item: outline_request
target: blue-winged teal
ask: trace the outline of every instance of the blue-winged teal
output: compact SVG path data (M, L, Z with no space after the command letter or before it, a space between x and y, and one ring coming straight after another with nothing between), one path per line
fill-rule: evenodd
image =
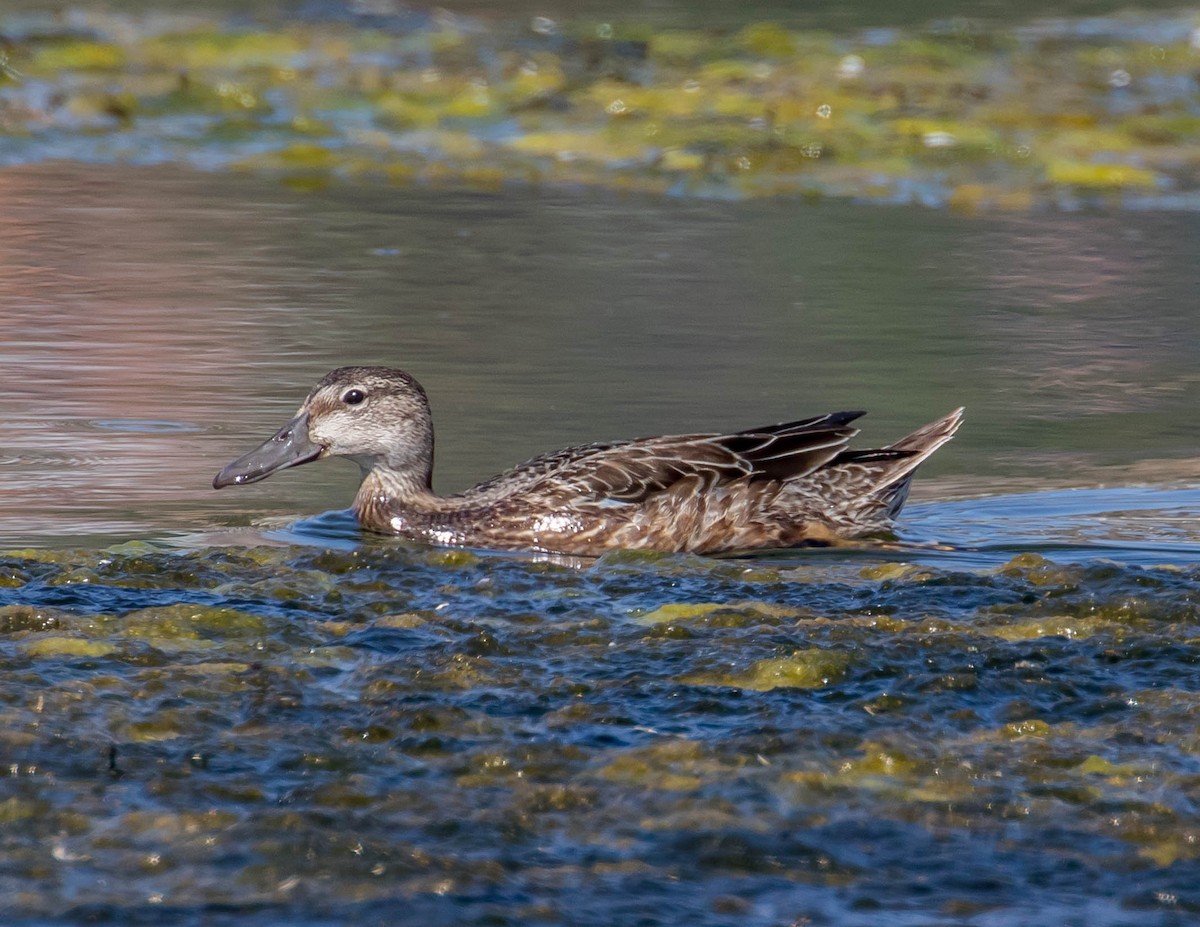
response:
M728 434L665 436L578 446L539 456L459 494L439 497L431 489L434 442L430 407L422 386L404 371L379 367L342 367L322 378L293 419L261 446L229 464L214 479L215 488L257 481L285 468L332 456L350 457L362 468L363 479L354 501L356 515L364 528L439 545L553 552L591 557L619 547L713 554L824 543L887 531L903 505L916 467L954 435L962 420L962 408L883 449L849 450L846 444L858 431L850 424L864 412L840 412Z

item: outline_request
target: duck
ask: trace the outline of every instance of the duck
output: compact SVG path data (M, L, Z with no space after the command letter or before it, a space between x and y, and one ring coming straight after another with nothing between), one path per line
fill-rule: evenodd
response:
M713 555L835 544L889 532L906 499L915 470L956 433L964 417L962 407L881 449L849 449L861 411L844 411L734 432L669 435L586 444L539 455L460 493L440 496L433 491L434 430L430 402L420 382L403 370L378 366L344 366L320 379L291 420L262 444L222 468L212 481L215 488L254 483L288 468L331 457L352 459L363 473L352 508L363 529L439 546L597 557L618 548Z

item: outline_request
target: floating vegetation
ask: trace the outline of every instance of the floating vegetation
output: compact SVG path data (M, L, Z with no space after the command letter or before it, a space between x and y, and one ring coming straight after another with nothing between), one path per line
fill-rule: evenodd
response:
M766 691L781 687L810 689L826 686L843 678L851 662L849 654L815 648L794 651L788 656L759 660L740 673L716 673L698 674L687 677L682 681L694 685L724 686L755 691Z
M1005 210L1098 203L1167 208L1200 208L1200 117L1195 110L1200 64L1200 22L1189 16L1128 17L988 30L963 21L919 31L879 30L840 36L757 22L728 33L542 20L496 27L449 14L296 22L250 30L195 16L142 18L79 13L67 28L43 18L0 20L8 40L0 71L0 128L10 134L5 160L182 161L206 168L264 171L303 189L340 179L408 183L578 185L697 197L822 196Z
M0 878L12 922L73 923L93 916L125 921L154 897L157 911L253 910L255 923L364 923L399 903L425 923L526 923L533 897L547 922L611 924L614 910L648 924L673 924L684 907L690 923L777 925L778 905L845 913L905 910L1002 909L1035 924L1046 906L1085 894L1110 900L1124 925L1199 914L1195 757L1200 738L1198 568L1057 564L1030 554L978 573L884 565L824 571L680 557L615 555L578 567L374 542L354 551L284 548L161 550L139 543L101 551L13 551L0 555L1 748L8 771L0 801ZM78 907L62 908L64 879Z

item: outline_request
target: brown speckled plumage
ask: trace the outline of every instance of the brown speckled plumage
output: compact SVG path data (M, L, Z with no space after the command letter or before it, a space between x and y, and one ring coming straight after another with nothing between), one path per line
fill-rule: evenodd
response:
M427 397L417 381L402 371L378 367L343 367L321 379L294 419L263 445L227 466L213 481L216 487L259 480L282 468L329 456L349 456L365 474L353 507L365 528L446 546L545 551L590 557L618 547L713 554L829 542L887 531L903 505L915 468L954 434L962 420L961 408L883 449L847 450L861 412L841 412L734 433L654 437L573 447L537 457L457 495L439 496L432 491L433 427Z

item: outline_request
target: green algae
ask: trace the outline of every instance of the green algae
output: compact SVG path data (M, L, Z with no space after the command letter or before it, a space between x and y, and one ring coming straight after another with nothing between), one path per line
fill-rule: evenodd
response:
M120 620L120 631L123 636L157 642L183 639L196 640L204 636L219 637L224 640L250 637L259 638L267 632L267 625L261 617L225 607L196 606L181 603L166 607L145 609L129 613Z
M1079 773L1086 775L1099 775L1118 783L1127 783L1134 777L1147 771L1130 764L1117 764L1100 756L1090 755L1076 767Z
M14 796L0 802L0 823L14 824L33 817L46 814L48 808L44 802L25 800Z
M907 578L920 571L919 567L914 564L898 562L892 562L864 568L860 573L861 578L872 580L895 580Z
M1198 160L1188 144L1197 127L1184 87L1197 57L1185 29L1169 42L1141 40L1136 24L1113 21L1101 46L1087 28L1047 41L1034 29L899 32L884 42L752 22L729 33L563 23L561 42L531 42L473 30L467 21L436 21L405 35L332 24L237 30L200 17L161 33L151 23L96 15L89 17L88 38L51 31L12 44L13 73L25 70L57 88L53 110L21 98L19 78L0 88L14 102L1 110L36 159L49 127L87 125L92 132L136 139L167 137L180 158L203 152L206 164L271 173L295 189L316 189L336 179L457 184L493 189L507 183L585 183L634 192L748 196L819 195L891 200L912 196L966 210L1021 210L1084 198L1149 197L1193 191ZM198 134L177 134L171 119L187 113L207 120ZM71 152L46 149L45 157L71 157Z
M808 689L825 687L841 680L854 661L850 654L813 648L793 651L790 655L757 661L740 673L703 673L684 677L683 681L691 685L728 687L763 692L778 688L795 688Z
M50 75L65 71L118 71L127 65L127 51L115 44L102 42L68 41L46 45L38 48L28 62L24 64L31 74Z
M26 655L36 658L71 657L102 657L115 653L119 648L112 643L71 637L44 636L27 639L21 642L20 648Z
M699 618L720 620L723 627L740 627L760 621L764 618L796 617L800 612L770 603L746 601L725 604L717 603L669 603L649 612L635 615L633 619L642 624L651 625L684 622Z
M1114 164L1068 161L1052 161L1046 165L1046 179L1054 184L1083 187L1105 190L1150 189L1157 185L1161 179L1154 171L1128 164Z
M48 631L62 627L66 621L66 616L53 609L44 609L21 605L7 605L0 608L0 633L7 634L30 631Z
M0 717L11 797L0 803L0 819L13 822L3 860L26 879L21 911L54 912L62 880L43 863L101 872L112 884L106 903L140 904L151 894L231 905L279 895L290 878L347 897L416 904L451 890L532 893L574 910L592 898L597 923L611 922L614 878L640 899L647 883L668 888L664 903L702 902L695 923L727 923L731 877L748 896L785 882L879 895L883 909L907 903L913 854L949 854L954 875L930 867L924 885L943 914L950 902L1011 906L1020 900L994 883L1025 886L1027 873L1052 871L1070 889L1099 884L1128 906L1195 863L1194 760L1200 754L1194 672L1197 655L1196 569L1060 563L1025 554L998 569L946 570L931 562L812 558L784 568L690 558L611 556L582 569L383 545L354 552L287 549L70 552L54 558L3 554L0 565L27 577L2 612ZM67 639L112 647L110 659L28 655L29 642ZM961 865L1004 875L976 893L956 882ZM866 833L872 864L858 868L846 840ZM332 921L349 910L313 897L304 903ZM54 582L84 567L94 572L85 589ZM514 920L519 906L498 902L488 912ZM82 594L68 611L39 600Z
M629 785L673 791L690 791L701 786L708 774L724 771L723 766L707 756L703 745L690 740L671 740L642 749L624 752L597 770L599 778Z
M207 662L192 663L180 668L180 672L200 676L226 676L239 674L247 672L251 669L251 664L242 662L218 661L205 661Z
M1011 641L1030 640L1044 637L1059 636L1074 639L1082 639L1097 634L1120 634L1122 626L1106 619L1071 616L1052 616L1047 618L1024 622L1008 623L1003 626L990 629L990 633L1002 639Z
M138 44L139 59L151 68L165 68L177 71L201 71L210 70L250 72L261 69L289 68L296 63L298 58L310 50L309 39L288 32L254 31L219 31L215 28L202 26L197 30L150 37ZM277 76L286 78L292 75L285 73Z

